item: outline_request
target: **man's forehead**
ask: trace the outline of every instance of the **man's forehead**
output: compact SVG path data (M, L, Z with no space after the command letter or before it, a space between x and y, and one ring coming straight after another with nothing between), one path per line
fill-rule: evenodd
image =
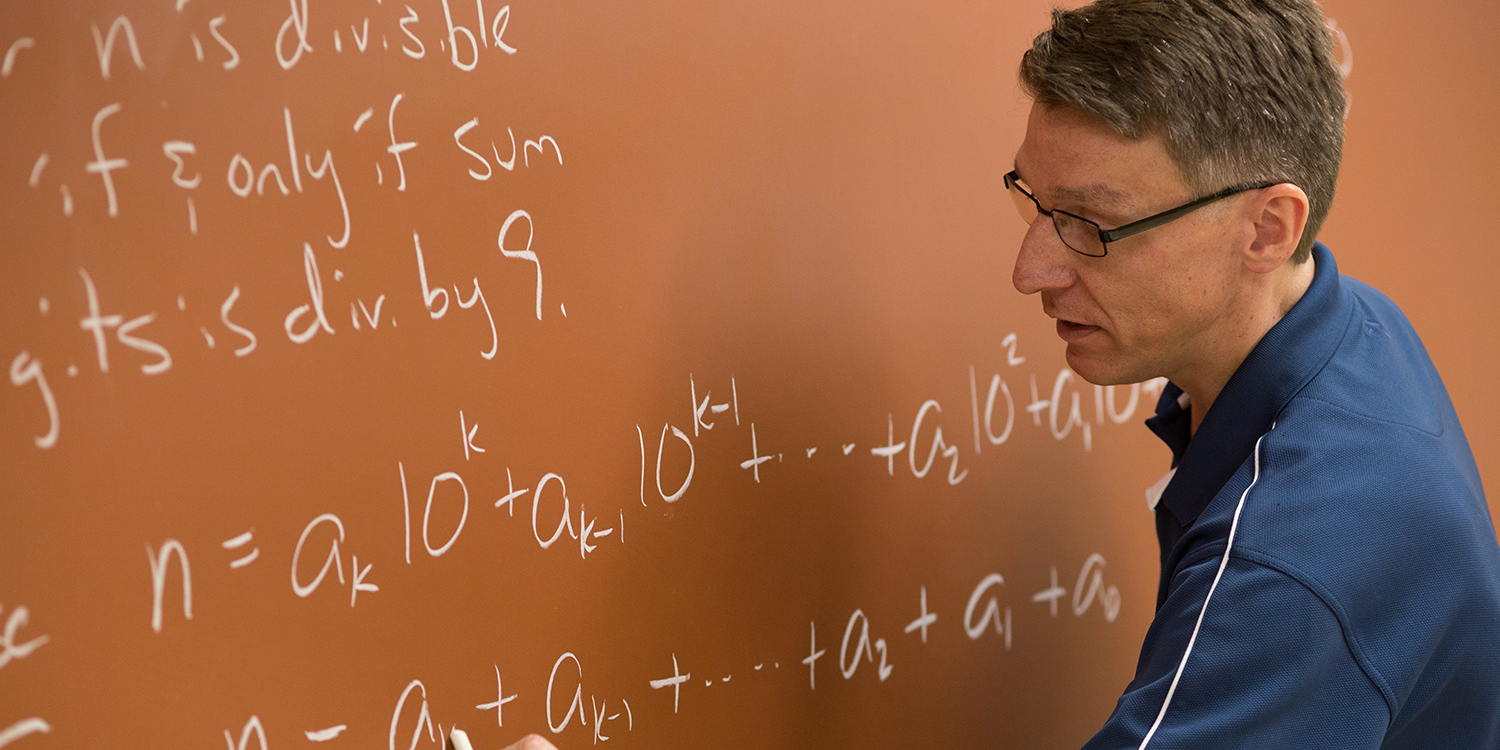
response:
M1138 210L1142 200L1176 192L1183 183L1180 170L1168 154L1160 136L1152 132L1138 139L1121 135L1100 118L1068 107L1034 104L1029 114L1025 136L1015 156L1015 169L1042 202L1067 202L1086 205L1100 210L1128 212Z

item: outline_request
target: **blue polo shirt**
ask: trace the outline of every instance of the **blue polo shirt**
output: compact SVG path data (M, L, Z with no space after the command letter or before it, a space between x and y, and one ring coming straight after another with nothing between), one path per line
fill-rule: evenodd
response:
M1500 748L1500 548L1470 449L1442 382L1408 320L1388 298L1363 283L1339 275L1332 255L1321 243L1314 248L1315 278L1302 299L1253 349L1190 437L1189 409L1176 386L1168 386L1149 425L1173 450L1175 472L1155 508L1163 562L1156 616L1145 637L1136 673L1107 723L1085 748L1412 749Z

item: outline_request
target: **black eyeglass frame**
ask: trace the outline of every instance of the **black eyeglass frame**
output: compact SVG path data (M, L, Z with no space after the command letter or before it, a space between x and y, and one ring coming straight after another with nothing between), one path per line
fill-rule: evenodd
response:
M1106 257L1109 243L1123 239L1173 221L1211 203L1240 193L1267 188L1281 183L1276 182L1234 186L1139 220L1125 224L1110 230L1103 229L1097 223L1067 211L1044 209L1034 195L1021 186L1018 170L1013 170L1004 176L1004 182L1008 191L1014 189L1029 199L1036 207L1038 214L1048 216L1064 245L1075 252L1088 257ZM1103 252L1096 255L1075 248L1064 239L1053 218L1056 212L1092 226L1097 232Z

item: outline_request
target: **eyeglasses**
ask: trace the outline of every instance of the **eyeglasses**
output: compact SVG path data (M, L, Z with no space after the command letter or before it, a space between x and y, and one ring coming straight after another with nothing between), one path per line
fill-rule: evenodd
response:
M1067 247L1085 256L1105 257L1108 244L1173 221L1213 202L1244 192L1270 187L1279 183L1271 183L1235 186L1145 218L1108 230L1102 228L1097 223L1065 211L1044 209L1031 192L1021 185L1018 172L1014 170L1004 176L1004 183L1021 217L1028 225L1033 223L1039 214L1050 218L1059 237Z

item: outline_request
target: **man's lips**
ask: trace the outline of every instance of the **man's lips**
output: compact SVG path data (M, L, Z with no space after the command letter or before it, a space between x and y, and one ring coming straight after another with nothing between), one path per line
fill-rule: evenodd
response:
M1080 324L1059 318L1056 324L1057 333L1065 342L1072 343L1082 340L1100 329L1096 326Z

